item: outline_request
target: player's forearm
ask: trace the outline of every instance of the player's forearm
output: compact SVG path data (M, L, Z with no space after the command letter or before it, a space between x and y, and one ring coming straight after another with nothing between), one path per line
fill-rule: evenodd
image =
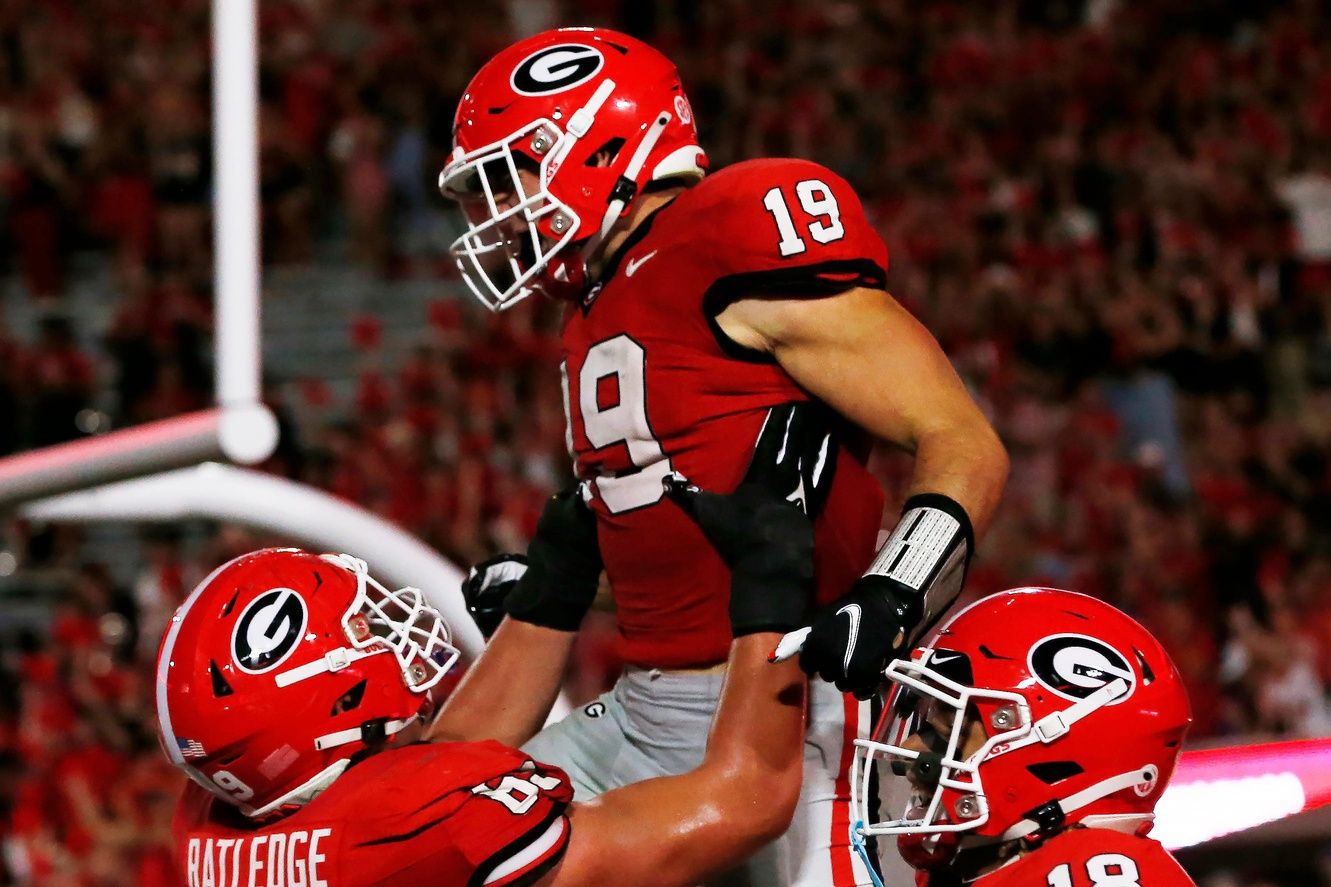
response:
M782 780L793 772L796 793L802 758L806 684L804 676L794 662L771 664L765 659L781 638L780 634L764 632L738 637L732 644L726 680L702 765L729 779L748 778Z
M504 620L479 659L471 666L434 724L429 738L433 741L472 741L490 738L515 746L523 744L542 727L557 695L576 634L533 625L508 618Z
M560 867L542 886L633 884L642 887L690 887L708 875L734 865L786 831L798 799L802 775L806 680L793 663L770 665L764 659L780 635L769 633L744 636L732 644L730 667L703 764L683 775L649 780L621 788L572 809L572 842Z
M711 797L710 803L695 814L695 825L679 836L682 846L676 853L697 860L699 876L748 855L787 829L798 799L802 779L807 680L793 661L771 665L765 659L782 637L775 633L757 633L736 639L732 644L727 675L703 763L686 777L697 784L688 788Z
M971 521L977 540L982 537L991 522L1002 495L1009 469L1009 461L1006 450L991 426L981 419L941 428L921 435L916 442L916 455L909 494L940 493L954 500L964 508Z
M852 591L860 605L874 608L883 636L877 640L893 650L912 644L939 619L959 596L977 538L987 528L1001 495L1008 469L1006 453L987 423L977 422L959 428L945 427L918 437L912 485L900 519ZM822 650L815 638L813 649L820 675L830 666L836 678L839 654ZM854 680L868 682L879 677L866 672L861 661ZM873 628L846 641L854 648L862 636L872 645ZM849 687L863 699L870 688L866 682ZM846 652L840 659L853 663L854 655Z
M750 300L738 303L728 331L753 333L756 346L769 351L800 385L867 432L918 456L911 493L934 492L949 496L965 508L977 535L982 534L991 520L1007 476L1008 460L1001 442L932 335L914 317L882 291L859 288L827 299L775 301Z

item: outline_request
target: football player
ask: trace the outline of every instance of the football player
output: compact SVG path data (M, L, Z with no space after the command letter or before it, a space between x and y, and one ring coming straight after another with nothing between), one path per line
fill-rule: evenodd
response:
M729 642L726 566L662 490L662 480L679 471L707 489L730 490L740 479L758 433L779 404L814 401L829 408L829 433L807 467L827 487L817 502L804 487L788 491L816 517L817 612L800 664L864 700L873 694L887 661L916 641L958 594L976 537L989 523L1007 473L1007 454L931 335L884 290L888 254L847 182L823 166L795 159L752 159L708 175L691 108L674 65L656 50L629 36L601 29L565 29L539 34L501 51L476 74L458 103L452 156L440 176L441 191L462 207L468 228L451 247L464 281L493 310L506 310L535 292L569 301L561 337L568 440L596 518L600 554L616 604L620 653L628 668L611 696L540 734L527 749L566 768L583 798L647 776L685 771L700 761ZM869 883L847 840L849 739L868 726L868 706L819 685L812 692L805 798L788 842L754 877L757 883L816 885ZM884 495L864 464L873 436L915 453L914 476L901 521L875 555ZM576 629L582 611L549 605L520 615L522 628ZM634 724L668 723L668 733L643 741Z
M429 883L442 887L606 885L691 885L769 842L788 826L800 789L806 681L795 665L774 667L765 660L779 633L798 625L812 591L813 527L800 510L751 483L724 497L677 482L671 497L698 520L735 577L729 607L733 634L727 682L704 760L690 773L639 783L575 805L570 780L558 769L487 737L487 723L499 711L526 712L528 688L496 674L524 655L518 636L501 632L471 670L466 686L504 687L501 695L456 694L445 707L457 742L419 742L435 712L439 683L458 656L443 620L416 589L389 590L369 576L365 563L347 555L318 556L293 549L268 549L233 559L202 581L176 613L161 644L157 668L157 711L164 750L191 779L175 819L181 882L189 887L337 887ZM527 587L540 596L561 577L535 554ZM549 502L543 522L567 523L560 513L581 504L562 495Z
M921 872L918 883L930 887L972 883L981 887L1190 887L1193 882L1163 846L1148 837L1157 803L1173 771L1191 718L1187 696L1176 668L1160 644L1138 623L1100 599L1049 588L1022 588L990 596L961 611L911 656L893 661L885 671L891 687L883 719L871 739L857 741L854 784L857 845L866 856L875 837L895 835L901 855ZM872 786L874 779L906 776L914 791L908 807L895 819L879 821Z

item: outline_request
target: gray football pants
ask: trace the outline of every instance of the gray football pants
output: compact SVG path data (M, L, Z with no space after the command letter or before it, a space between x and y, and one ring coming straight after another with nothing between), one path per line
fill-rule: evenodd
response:
M576 800L593 797L612 789L646 779L685 772L701 764L724 677L723 671L669 671L628 668L610 691L542 731L523 747L534 759L563 768L573 783ZM850 845L849 771L852 739L871 730L869 707L821 681L812 681L810 696L810 717L805 743L805 772L799 805L789 831L738 869L710 880L712 887L864 887L871 884L866 868ZM904 870L889 875L888 886L914 883Z

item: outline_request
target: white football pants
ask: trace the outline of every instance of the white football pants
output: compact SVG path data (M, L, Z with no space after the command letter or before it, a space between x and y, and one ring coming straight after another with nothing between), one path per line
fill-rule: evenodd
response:
M536 760L564 768L573 783L576 800L584 800L615 788L650 778L687 772L701 763L724 677L723 671L669 671L628 668L610 691L542 731L522 748ZM850 844L849 776L854 737L867 736L872 727L869 702L861 702L818 679L810 683L810 715L805 744L805 772L799 805L789 831L735 871L711 879L711 887L868 887L872 884L864 864ZM898 860L892 846L885 855L891 859L885 882L889 886L914 884L913 872Z

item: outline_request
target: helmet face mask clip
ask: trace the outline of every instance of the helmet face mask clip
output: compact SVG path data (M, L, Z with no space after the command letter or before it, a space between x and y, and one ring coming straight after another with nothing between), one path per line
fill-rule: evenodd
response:
M559 146L570 138L551 120L537 120L500 142L453 158L440 175L440 191L460 204L470 228L457 238L450 248L464 280L474 296L491 310L506 310L541 288L541 274L552 258L570 244L580 224L576 213L557 199L543 184L553 176L561 150ZM542 145L539 165L513 147L525 143L529 150Z

